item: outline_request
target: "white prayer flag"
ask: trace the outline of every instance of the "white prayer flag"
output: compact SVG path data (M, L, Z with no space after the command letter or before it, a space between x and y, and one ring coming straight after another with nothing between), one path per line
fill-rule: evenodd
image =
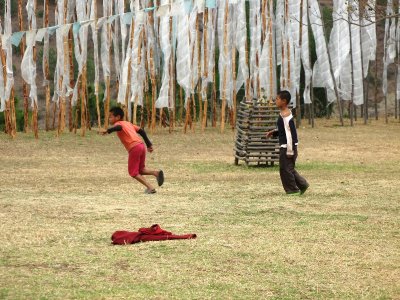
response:
M36 34L36 41L38 42L42 42L42 41L44 37L47 32L47 28L42 28L38 30Z
M156 14L156 16L159 17L163 17L169 15L170 11L170 6L168 5L162 5L157 9Z
M159 96L156 102L156 107L158 108L169 107L170 83L170 67L172 48L171 49L170 23L169 16L161 17L160 42L161 48L163 52L163 63L164 61L163 70L162 83L160 91Z
M27 47L25 50L23 58L21 64L21 75L24 80L30 87L30 92L29 96L31 100L32 108L36 102L37 105L37 98L36 75L36 64L33 58L33 48L35 44L36 32L34 31L28 31L26 35L26 43Z
M314 66L313 77L313 87L326 87L328 94L328 101L332 103L335 99L333 91L334 91L334 82L330 70L331 66L329 61L328 50L325 39L322 18L320 9L317 0L309 0L309 18L311 26L314 36L316 46L317 60Z

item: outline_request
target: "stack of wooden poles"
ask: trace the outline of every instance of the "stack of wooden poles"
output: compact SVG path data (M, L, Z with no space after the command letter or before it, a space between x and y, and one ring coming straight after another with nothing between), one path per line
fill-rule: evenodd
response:
M247 165L254 164L261 166L274 166L274 164L279 162L279 146L278 139L274 138L266 139L266 132L272 129L276 128L276 121L279 114L279 111L272 101L267 101L262 98L248 102L244 100L241 102L238 108L236 128L237 130L235 145L234 149L235 153L235 164L238 165L240 160L243 160Z

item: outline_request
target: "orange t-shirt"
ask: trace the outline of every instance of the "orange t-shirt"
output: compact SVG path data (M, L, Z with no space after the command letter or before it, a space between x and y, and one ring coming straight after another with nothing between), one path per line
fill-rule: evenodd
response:
M137 145L143 143L142 139L141 138L137 133L140 129L141 128L129 122L125 121L119 121L114 124L114 126L120 125L123 129L121 131L117 131L117 134L121 141L124 146L128 152Z

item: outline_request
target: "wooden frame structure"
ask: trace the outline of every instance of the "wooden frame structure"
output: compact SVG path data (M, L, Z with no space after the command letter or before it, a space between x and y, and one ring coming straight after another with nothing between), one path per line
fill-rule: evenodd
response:
M251 102L247 102L243 100L238 107L236 127L236 139L234 148L235 154L235 165L238 165L240 160L243 160L247 165L251 164L255 164L259 166L273 166L277 163L279 163L279 144L277 138L266 139L266 132L276 127L276 120L279 114L279 110L277 109L272 101L266 101L262 98Z

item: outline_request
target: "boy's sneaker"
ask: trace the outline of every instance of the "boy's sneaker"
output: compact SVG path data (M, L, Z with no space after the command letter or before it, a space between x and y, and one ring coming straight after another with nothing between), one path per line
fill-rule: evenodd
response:
M158 176L157 175L157 180L158 186L162 186L164 182L164 174L162 170L160 170Z
M297 196L301 195L301 191L296 191L298 192L290 192L286 193L287 195L292 196Z
M300 192L301 195L304 194L309 187L311 185L308 184L305 188L301 189Z
M145 194L155 194L156 192L156 190L154 189L145 189Z

